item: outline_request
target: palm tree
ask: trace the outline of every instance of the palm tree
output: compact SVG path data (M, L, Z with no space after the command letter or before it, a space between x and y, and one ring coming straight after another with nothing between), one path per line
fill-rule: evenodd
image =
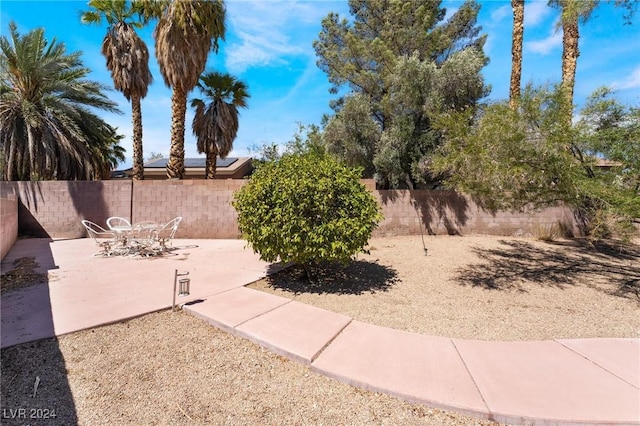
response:
M579 19L586 21L597 4L597 0L551 0L550 4L560 8L561 10L561 18L560 22L562 29L563 36L562 71L562 88L567 106L572 106L568 109L569 113L568 122L571 122L572 114L573 97L575 84L575 78L577 67L577 60L579 56Z
M80 61L80 52L67 54L64 44L57 43L55 38L50 44L45 38L43 29L36 29L24 35L19 34L15 23L11 22L9 26L9 36L0 36L0 139L4 160L2 175L4 180L81 179L99 179L104 169L104 158L93 154L101 144L117 144L117 139L112 138L105 122L91 112L90 108L119 113L117 105L106 97L103 92L107 88L86 78L90 71Z
M192 126L193 132L197 139L197 148L199 153L206 153L206 179L215 179L216 161L218 155L222 158L226 157L231 150L239 128L238 115L238 108L246 108L249 95L245 83L228 74L224 74L217 72L210 72L203 75L197 85L205 99L193 99L190 105L196 109Z
M143 26L140 17L140 7L135 4L131 5L124 0L89 0L88 5L92 10L82 13L81 18L83 23L100 25L105 20L108 25L107 32L103 40L101 52L105 57L116 89L120 91L132 105L133 143L133 179L140 180L144 178L143 153L142 137L143 133L141 105L141 99L147 95L148 87L152 81L152 77L149 67L149 53L146 45L134 30ZM136 14L138 19L133 18Z
M163 4L154 33L156 48L155 52L165 84L172 89L172 113L171 142L167 172L168 178L184 178L184 148L185 120L187 104L187 95L196 85L200 76L205 68L208 54L212 50L217 53L219 39L225 40L225 7L222 0L201 0L187 1L179 0Z
M126 150L120 143L124 136L117 133L117 129L106 123L102 122L99 118L95 117L94 120L100 120L99 122L93 123L88 119L86 123L82 123L82 127L89 137L94 143L89 147L92 157L98 160L99 167L97 169L101 179L109 179L111 174L111 170L115 169L118 164L126 161Z
M512 108L516 108L521 92L520 88L521 82L522 58L523 35L524 29L524 0L511 0L513 15L512 46L512 66L510 84L510 105Z
M591 16L595 8L600 4L601 0L549 0L548 4L553 7L561 8L561 17L560 24L562 28L563 34L562 75L562 86L569 112L567 119L569 123L571 123L573 112L573 102L577 61L580 53L579 48L579 23L586 23ZM615 7L620 7L627 10L624 18L627 22L631 22L631 20L636 11L639 3L635 0L615 0L612 2Z

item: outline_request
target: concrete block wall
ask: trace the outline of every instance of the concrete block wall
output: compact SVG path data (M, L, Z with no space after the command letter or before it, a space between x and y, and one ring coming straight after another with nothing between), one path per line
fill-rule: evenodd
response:
M18 234L18 201L15 195L12 194L5 197L0 198L0 260L4 258L16 241Z
M19 234L29 236L59 238L77 238L86 235L80 220L88 219L104 226L108 216L123 216L134 222L149 220L164 223L177 216L183 217L177 233L177 238L239 238L236 213L231 203L234 193L248 181L227 179L223 180L169 180L73 182L0 182L0 196L14 194L18 199ZM379 202L385 219L374 232L374 236L433 234L465 235L472 234L515 235L527 236L533 234L535 225L561 223L576 235L580 235L571 210L558 207L535 213L520 213L500 212L494 215L482 209L468 197L454 192L419 190L376 190L373 180L364 180L364 184Z
M237 214L231 203L234 192L246 184L247 180L224 179L226 180L171 180L157 181L147 180L134 183L133 202L133 221L152 220L160 223L164 223L175 217L179 216L183 218L176 235L177 238L222 238L236 239L240 237L237 225Z
M87 235L81 223L82 219L90 220L104 226L107 218L111 216L122 216L129 217L131 210L131 181L44 181L40 182L0 182L0 196L6 194L14 194L18 197L19 223L19 233L26 236L58 238L79 238Z
M448 235L482 234L512 236L533 236L537 226L558 224L575 236L581 234L570 209L563 207L555 207L536 212L498 212L494 214L481 208L471 198L452 191L408 190L374 190L373 193L380 205L385 218L374 232L374 236L411 235L423 233L427 235Z

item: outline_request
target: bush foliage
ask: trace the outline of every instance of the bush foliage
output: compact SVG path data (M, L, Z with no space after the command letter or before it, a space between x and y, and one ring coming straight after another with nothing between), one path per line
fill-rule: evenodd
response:
M569 123L564 119L571 110L560 87L536 87L528 85L521 96L518 109L512 109L506 101L494 103L485 107L480 115L473 117L466 112L454 114L440 114L435 120L445 136L446 141L434 161L433 169L450 177L444 183L471 196L491 211L540 209L562 204L572 207L581 220L584 233L594 240L615 237L629 240L638 234L636 223L640 217L640 159L638 145L640 138L640 115L636 108L626 108L610 98L612 92L605 88L597 90L588 100L578 123ZM612 167L603 169L596 166L598 159L610 160Z
M331 157L315 153L288 154L276 161L268 162L260 166L252 176L248 184L235 193L233 205L237 212L240 231L254 251L264 260L270 262L279 261L302 265L309 276L310 267L326 261L346 263L358 252L366 252L365 247L382 217L378 204L372 195L360 181L361 170L347 167Z

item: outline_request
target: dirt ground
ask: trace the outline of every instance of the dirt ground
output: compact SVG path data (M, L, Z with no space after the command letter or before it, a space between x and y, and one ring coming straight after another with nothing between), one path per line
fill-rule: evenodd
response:
M357 320L383 326L431 335L480 340L541 340L559 338L640 337L640 246L636 244L625 246L606 244L593 245L577 239L556 241L549 243L527 238L484 236L425 236L423 247L421 236L406 236L371 240L369 255L358 255L358 260L346 268L319 274L313 287L301 279L302 271L296 268L259 281L249 287L291 298L297 301L348 315Z
M1 350L1 424L14 425L202 425L487 425L491 422L402 401L386 395L360 390L314 373L309 368L272 353L248 341L216 329L186 313L165 311L124 322ZM640 333L640 246L592 246L575 240L544 243L528 239L476 236L454 237L425 237L426 255L420 236L372 239L369 255L362 255L349 267L318 274L313 285L300 281L300 271L294 268L255 283L251 287L350 315L355 319L389 327L435 335L474 339L507 340L582 337L638 337Z

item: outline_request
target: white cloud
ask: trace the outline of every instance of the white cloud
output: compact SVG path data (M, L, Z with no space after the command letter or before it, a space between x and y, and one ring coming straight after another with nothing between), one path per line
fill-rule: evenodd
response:
M512 12L511 8L509 5L505 5L495 10L491 13L491 23L492 25L498 23L498 22L503 20L506 16L511 16Z
M537 41L525 42L525 48L530 51L544 55L549 53L549 52L562 45L562 33L554 30L547 38Z
M272 1L268 2L240 1L229 1L227 5L227 16L231 28L239 40L229 43L225 49L227 53L226 66L231 73L239 73L253 66L261 66L276 65L286 63L286 56L303 55L314 55L311 46L312 39L316 37L319 29L315 28L329 12L336 3L330 2L322 2ZM304 31L311 28L315 31Z
M619 90L634 89L640 89L640 66L638 66L627 76L623 79L619 81L614 82L613 85L614 88Z
M276 65L284 63L283 56L302 54L304 51L290 42L284 35L279 33L274 29L266 29L259 33L254 28L252 33L245 31L238 31L237 34L241 41L240 43L233 43L228 46L227 50L226 68L233 73L240 73L252 66L257 66Z
M320 73L316 65L314 60L310 60L307 65L302 74L297 79L293 87L281 98L274 102L280 105L287 103L295 97L301 95L301 91L308 90L310 85L310 81L315 74ZM309 96L308 92L306 95Z
M530 28L534 27L542 22L553 10L552 8L547 5L547 0L534 0L525 2L525 28Z

